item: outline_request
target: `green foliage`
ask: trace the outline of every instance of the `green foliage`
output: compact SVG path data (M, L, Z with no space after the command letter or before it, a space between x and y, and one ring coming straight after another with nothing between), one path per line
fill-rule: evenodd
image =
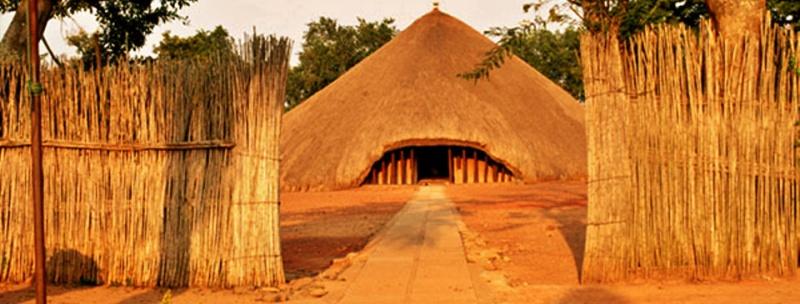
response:
M67 36L67 44L76 48L80 58L80 63L81 61L86 68L96 65L96 57L95 53L97 49L100 53L101 59L107 57L105 50L97 44L99 41L99 33L95 32L96 33L89 34L82 30L79 33Z
M485 53L484 60L476 66L473 70L458 74L457 76L465 79L477 81L484 78L488 79L491 71L502 66L507 58L513 55L513 49L517 46L521 45L523 40L524 40L519 33L526 30L519 28L498 28L489 31L498 31L505 30L506 32L500 35L501 37L496 47Z
M486 53L483 61L476 66L474 70L459 74L460 77L476 81L488 77L492 70L501 66L512 53L525 61L580 100L584 99L579 53L580 49L579 40L580 32L584 30L601 31L612 25L606 24L599 24L592 19L603 18L618 20L620 35L624 39L652 24L669 22L674 23L678 22L697 27L700 19L708 13L703 0L635 0L616 3L616 1L585 2L572 0L554 4L549 0L540 0L523 5L523 12L534 14L532 20L514 28L494 28L486 33L500 38L497 47ZM552 24L566 25L566 29L553 31L547 28ZM583 22L578 22L573 18L579 18ZM546 7L548 12L542 12Z
M16 10L20 0L2 0L4 1L0 1L0 12L4 13L9 12Z
M664 23L682 23L694 28L698 26L701 19L710 17L710 12L704 0L637 0L630 1L623 15L620 30L621 37L625 39L640 31L649 25ZM791 24L796 26L800 24L800 1L794 0L767 0L767 6L772 15L773 22L784 25Z
M163 33L161 42L153 49L159 59L191 59L201 57L210 57L214 55L227 54L232 54L234 51L234 41L222 26L217 26L213 31L200 30L193 36L183 38L173 35L169 32Z
M182 18L178 14L179 9L197 0L162 0L158 1L148 0L129 1L125 0L105 0L103 1L90 1L96 3L92 7L100 25L100 41L112 59L130 50L137 49L144 45L146 36L151 33L156 25Z
M584 94L582 80L582 73L579 63L579 31L571 26L563 30L551 31L540 27L530 26L522 26L515 28L493 28L485 33L490 36L501 37L498 46L487 53L486 58L475 70L459 75L464 78L477 81L482 78L488 78L491 70L499 67L510 54L514 54L535 68L564 89L577 99L584 100Z
M682 23L695 28L699 25L701 19L707 17L709 12L704 0L639 0L630 2L622 14L620 25L620 36L624 40L639 32L649 25L665 23Z
M796 29L800 27L800 1L794 0L768 0L767 5L769 10L772 14L773 22L784 25L793 25Z
M303 48L299 56L299 64L291 69L288 77L287 92L287 107L292 108L300 103L335 80L341 75L378 49L393 38L397 32L393 19L385 19L379 22L368 22L360 17L356 26L339 25L336 20L322 16L319 20L308 24L308 28L304 35Z
M516 45L512 44L512 51L519 57L530 64L550 79L563 88L578 100L584 100L584 93L582 81L582 71L579 64L580 58L580 48L579 31L571 26L561 31L551 31L542 29L525 32L520 37L520 44Z
M62 17L72 15L79 12L89 12L95 16L99 24L99 43L103 50L103 53L110 61L126 55L129 51L138 49L144 45L146 36L152 32L155 26L167 22L185 19L178 14L180 9L198 0L60 0L41 0L54 2L54 17ZM0 4L0 13L15 11L21 0L3 0ZM90 52L86 53L87 49L79 47L79 52L83 58L94 58L93 46ZM90 35L84 33L83 37L74 38L74 40L81 40ZM74 43L85 46L82 40Z

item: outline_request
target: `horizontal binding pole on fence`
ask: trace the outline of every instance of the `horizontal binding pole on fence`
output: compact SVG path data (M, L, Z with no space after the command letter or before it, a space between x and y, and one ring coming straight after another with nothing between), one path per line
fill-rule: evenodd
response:
M745 176L758 177L781 178L791 180L799 179L795 167L791 166L776 169L769 167L772 165L764 162L742 161L737 159L735 169L731 169L733 161L725 159L719 160L711 158L702 158L692 157L686 162L686 158L682 159L672 158L674 159L660 159L648 152L646 156L636 155L631 158L634 162L644 162L681 169L687 167L687 163L698 171L723 173L726 174L739 174Z
M271 254L263 254L261 255L253 255L230 258L224 261L224 262L228 262L240 260L253 259L262 258L277 259L282 257L281 255Z
M595 179L589 180L586 182L589 184L600 182L610 181L615 180L622 180L631 178L631 175L619 175L615 176L612 176Z
M160 150L192 150L215 149L231 149L235 147L235 143L231 142L213 140L207 141L184 142L170 143L112 143L90 142L79 142L55 140L44 140L42 145L46 148L66 149L87 150L116 151L137 151ZM0 140L0 148L16 148L29 147L31 143L11 140Z
M616 221L598 222L590 222L585 225L589 226L601 226L619 224L627 224L628 222L629 221L622 220L620 221Z
M280 201L247 201L245 202L232 202L231 205L280 205Z

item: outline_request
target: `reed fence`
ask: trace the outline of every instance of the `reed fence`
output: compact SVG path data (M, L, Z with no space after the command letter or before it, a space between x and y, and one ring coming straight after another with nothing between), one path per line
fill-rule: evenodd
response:
M761 37L738 43L722 40L707 21L697 30L680 26L662 26L650 28L621 45L611 34L586 34L581 38L582 60L587 96L587 123L589 146L589 202L586 247L582 271L582 282L603 282L642 279L738 279L751 277L792 275L797 272L800 248L800 212L797 155L793 143L799 134L793 124L799 119L800 79L795 70L800 42L792 29L764 26Z
M43 117L45 214L48 278L55 283L87 283L136 286L193 286L216 287L280 285L284 280L279 237L278 176L278 141L291 43L285 38L254 36L241 43L236 56L219 56L211 59L175 62L161 61L145 64L122 63L93 72L79 68L52 68L43 70ZM0 67L0 205L0 282L23 282L33 275L32 203L30 197L29 107L24 66L8 63Z

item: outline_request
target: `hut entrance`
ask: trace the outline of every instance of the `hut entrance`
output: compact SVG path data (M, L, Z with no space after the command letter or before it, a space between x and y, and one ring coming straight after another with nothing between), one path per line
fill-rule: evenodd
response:
M417 156L416 169L418 173L418 181L425 180L443 180L448 181L451 175L448 163L448 151L447 147L422 147L417 149Z
M509 182L514 179L513 175L505 166L491 158L488 154L475 148L458 146L428 146L424 147L404 147L386 152L382 158L375 162L363 184L388 184L392 185L407 184L416 184L423 180L439 180L456 184L473 183L492 183Z

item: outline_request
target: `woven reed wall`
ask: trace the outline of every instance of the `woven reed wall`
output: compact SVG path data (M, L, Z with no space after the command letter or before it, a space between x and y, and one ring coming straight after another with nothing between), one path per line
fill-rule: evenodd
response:
M791 275L797 272L800 244L800 204L798 200L798 178L797 155L792 144L798 133L793 124L799 117L800 85L793 58L799 58L796 33L788 29L765 27L762 37L738 44L722 41L707 22L696 31L679 26L666 26L648 29L620 46L613 35L583 35L581 43L587 98L587 123L589 146L589 202L586 247L582 276L583 282L603 282L639 279L736 279L764 275Z
M278 141L290 46L289 40L256 36L246 41L235 58L178 62L159 62L143 65L122 64L96 72L70 68L43 70L43 122L47 264L49 280L59 283L89 283L140 286L201 286L216 287L276 285L284 281L278 231ZM30 195L29 105L22 65L3 65L0 69L0 205L0 282L21 282L33 276L32 205Z

